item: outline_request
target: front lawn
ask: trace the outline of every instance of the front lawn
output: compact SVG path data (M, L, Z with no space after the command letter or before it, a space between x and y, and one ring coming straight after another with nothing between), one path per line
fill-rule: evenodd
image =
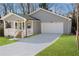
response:
M79 50L77 50L76 46L76 42L75 35L63 35L58 39L60 40L58 40L53 44L48 47L36 55L39 56L79 56Z
M8 44L10 44L17 41L14 40L9 40L9 38L1 37L0 38L0 46L2 46Z

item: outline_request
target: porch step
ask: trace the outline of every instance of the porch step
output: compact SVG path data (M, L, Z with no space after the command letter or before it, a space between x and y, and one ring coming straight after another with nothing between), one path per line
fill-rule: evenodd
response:
M21 38L22 36L22 31L19 31L15 37L17 38Z

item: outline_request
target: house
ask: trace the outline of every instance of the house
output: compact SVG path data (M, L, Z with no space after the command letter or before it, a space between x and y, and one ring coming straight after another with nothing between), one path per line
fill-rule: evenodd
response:
M47 10L41 8L35 11L30 14L31 16L36 18L39 19L40 19L41 23L41 33L53 33L66 34L70 34L71 32L71 23L72 25L71 19L57 14Z
M5 16L1 18L4 22L4 36L8 36L19 37L23 37L28 36L39 33L50 33L65 34L70 34L71 32L71 19L68 18L60 15L58 15L50 11L40 8L39 9L33 12L28 15L19 15L12 13L10 13Z
M14 37L19 38L32 35L35 34L40 33L40 20L37 19L28 15L17 15L13 13L10 13L5 16L1 18L4 22L4 36Z

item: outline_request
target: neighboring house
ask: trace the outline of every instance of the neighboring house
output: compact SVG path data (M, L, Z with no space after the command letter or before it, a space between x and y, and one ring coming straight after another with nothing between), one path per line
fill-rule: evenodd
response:
M67 18L63 16L58 15L50 11L49 11L41 8L33 12L29 15L17 15L13 13L10 13L5 16L1 18L4 22L4 36L8 36L19 37L23 37L28 36L39 33L50 33L65 34L70 34L71 32L71 19Z

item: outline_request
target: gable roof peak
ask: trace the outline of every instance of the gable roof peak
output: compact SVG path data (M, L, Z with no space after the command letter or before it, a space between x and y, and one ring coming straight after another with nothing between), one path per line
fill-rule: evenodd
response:
M42 8L38 8L37 10L29 14L30 15L34 14L40 11L49 12L47 13L53 14L60 17L71 20L70 18L57 14L48 10Z

